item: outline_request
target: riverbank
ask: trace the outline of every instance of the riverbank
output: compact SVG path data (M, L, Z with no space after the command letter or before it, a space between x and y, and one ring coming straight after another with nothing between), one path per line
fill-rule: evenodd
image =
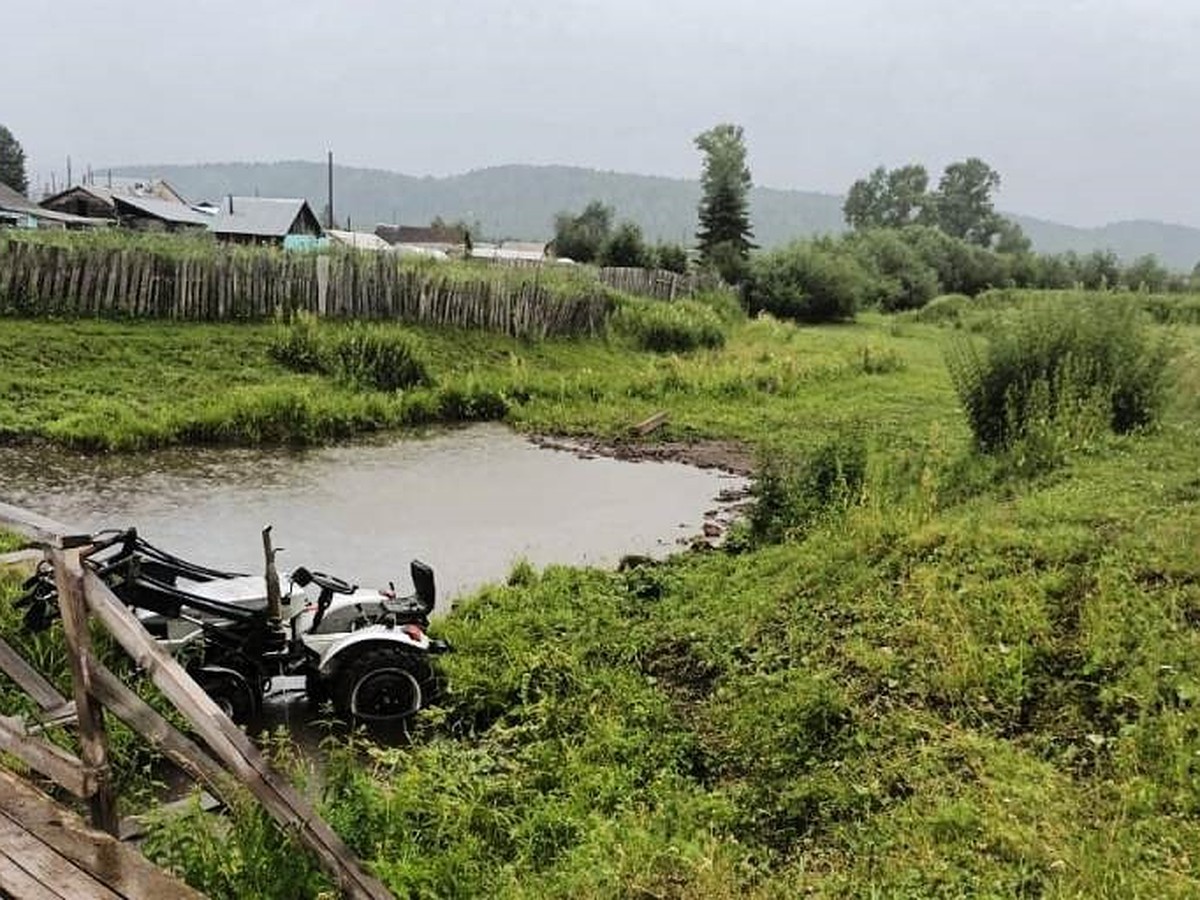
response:
M457 650L443 659L451 689L442 706L422 713L410 748L335 742L324 777L323 814L399 896L607 897L962 896L1190 896L1200 892L1200 778L1200 576L1195 549L1200 545L1200 328L1179 328L1168 400L1155 430L1119 436L1091 431L1011 456L977 454L943 362L943 348L982 323L967 318L959 329L867 315L854 326L802 329L767 320L732 325L724 349L658 357L606 341L528 345L475 335L423 334L440 390L495 390L506 398L505 419L524 430L620 444L632 425L663 409L669 420L644 445L712 440L753 447L765 509L803 514L779 534L622 571L521 566L462 605L440 625ZM149 851L213 896L312 894L327 886L309 860L251 814L217 826L199 813L158 828ZM195 393L240 373L248 390L295 383L237 342L267 339L212 333L225 350L203 357L213 372L180 376L180 422L194 414ZM87 362L76 378L66 359L37 370L46 382L79 390L60 399L26 379L22 434L57 438L80 398L102 396ZM165 373L191 371L142 343L147 383L118 379L119 396L157 410ZM114 347L92 340L92 359L115 359ZM786 479L774 466L797 459L802 477ZM12 422L18 407L10 388L1 408ZM287 859L289 879L271 877Z
M678 355L640 352L617 338L526 342L478 332L411 329L429 362L432 385L395 393L361 390L322 375L290 372L268 354L277 326L3 320L0 346L0 440L42 439L84 450L133 450L176 444L306 444L431 423L502 420L527 433L581 436L609 441L628 438L630 426L664 409L670 420L648 443L717 439L758 447L781 441L807 445L817 436L809 423L819 420L824 430L862 420L883 437L897 438L948 421L954 440L965 440L966 432L952 415L955 403L941 358L938 329L918 324L899 326L878 317L865 317L859 325L804 330L768 320L732 323L726 347ZM853 405L837 400L852 394Z

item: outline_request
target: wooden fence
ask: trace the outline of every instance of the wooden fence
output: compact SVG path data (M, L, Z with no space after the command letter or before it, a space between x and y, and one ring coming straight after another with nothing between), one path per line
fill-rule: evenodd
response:
M714 275L706 273L690 273L684 274L663 270L623 267L604 267L599 270L600 280L606 285L625 293L668 301L689 297L699 292L718 289L721 285L720 279Z
M203 256L172 256L146 250L56 246L9 240L0 245L0 312L40 316L136 317L200 321L259 320L302 310L324 317L365 318L484 329L519 337L564 336L595 333L602 328L612 303L600 287L566 296L534 279L482 278L473 280L439 274L436 267L405 267L391 255L366 253L326 255L236 252L218 248Z
M115 836L120 832L108 754L105 708L216 796L232 801L249 791L271 817L314 853L346 897L379 900L393 895L366 869L310 804L284 777L272 769L252 742L145 629L135 615L82 560L91 552L89 535L70 535L65 527L26 510L0 503L0 524L39 545L54 568L73 687L73 703L60 696L54 687L9 645L0 639L0 668L52 717L73 720L78 728L80 753L77 757L44 739L19 719L0 715L0 751L12 755L90 805L92 825ZM107 668L92 650L89 622L93 619L104 627L204 742L204 747L180 731Z

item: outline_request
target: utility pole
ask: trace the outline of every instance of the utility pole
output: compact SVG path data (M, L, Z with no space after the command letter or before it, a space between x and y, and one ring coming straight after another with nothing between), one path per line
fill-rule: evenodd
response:
M333 172L333 154L331 150L328 153L328 169L327 173L328 179L328 195L327 199L328 209L328 217L327 228L334 229L334 221Z
M72 186L72 167L71 158L69 154L66 159L67 173L67 178L66 187L69 188Z

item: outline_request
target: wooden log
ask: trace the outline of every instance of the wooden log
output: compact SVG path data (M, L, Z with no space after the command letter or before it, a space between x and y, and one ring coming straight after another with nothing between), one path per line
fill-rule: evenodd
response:
M94 779L94 792L90 799L91 819L93 826L114 835L118 834L119 823L108 760L108 741L101 707L94 702L90 683L91 645L83 581L84 572L79 551L50 549L49 554L54 566L59 608L71 672L79 735L81 760Z
M85 596L89 607L114 638L150 677L168 699L185 717L213 752L259 800L270 815L285 828L293 829L300 841L313 850L344 892L355 898L388 898L392 896L377 879L367 873L342 841L287 781L272 770L252 743L186 673L179 664L158 645L132 613L95 574L89 571L84 574Z

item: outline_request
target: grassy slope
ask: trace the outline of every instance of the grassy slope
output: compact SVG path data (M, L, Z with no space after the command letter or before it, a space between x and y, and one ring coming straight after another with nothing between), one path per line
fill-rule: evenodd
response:
M869 318L857 327L797 330L762 322L743 326L723 353L657 360L599 344L529 347L477 336L425 335L443 384L501 387L529 400L509 412L524 426L612 434L654 407L670 409L674 433L744 437L764 446L808 446L849 426L867 426L874 450L865 503L794 542L740 555L709 554L625 574L558 568L514 571L512 584L484 590L442 626L459 650L445 661L455 690L445 710L424 715L417 747L395 751L360 746L335 751L327 779L326 812L338 829L401 896L668 896L919 895L1190 896L1200 890L1197 761L1200 757L1200 573L1195 552L1200 545L1200 331L1183 330L1177 397L1158 434L1106 441L1035 484L985 483L958 475L968 442L940 361L941 331ZM272 380L341 397L328 383L277 373L259 354L265 331L17 324L27 332L7 349L29 354L30 334L70 339L104 359L142 339L133 361L199 354L201 371L161 370L210 391L236 373L250 391ZM236 843L190 819L156 846L215 896L297 891L274 874L284 848L244 816ZM37 402L0 405L0 422L26 415L20 434L51 434L72 408L52 399L68 384L87 397L91 378L63 367L47 370ZM149 412L167 408L157 384L124 382ZM885 370L865 375L863 347ZM196 409L182 387L175 409Z
M421 331L438 385L401 396L344 389L320 376L292 374L270 360L266 351L274 325L224 326L6 320L0 332L0 438L42 437L70 444L125 449L183 441L241 442L318 440L398 425L502 415L506 404L512 424L531 429L615 435L658 408L670 408L675 436L733 436L757 443L775 434L804 436L808 417L871 420L892 435L922 430L917 425L951 417L952 399L930 327L909 324L898 331L879 320L827 330L800 330L765 321L739 325L727 349L679 357L632 353L617 343L560 341L532 344L476 333ZM864 352L869 366L901 360L903 367L885 377L864 374ZM854 404L841 403L825 386L855 394ZM479 398L500 398L500 404L472 402Z

